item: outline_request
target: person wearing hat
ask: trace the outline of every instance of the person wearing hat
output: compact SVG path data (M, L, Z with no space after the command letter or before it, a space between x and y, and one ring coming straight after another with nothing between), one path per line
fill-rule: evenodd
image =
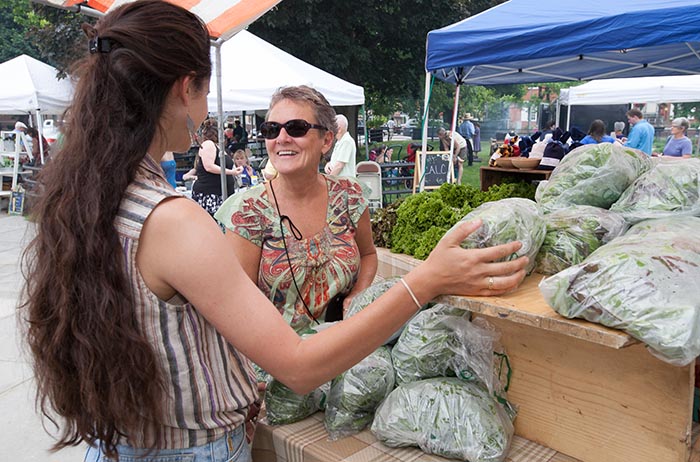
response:
M24 147L23 151L26 151L27 155L33 153L33 147L32 138L26 135L20 144ZM27 125L20 121L15 122L15 127L12 132L18 135L27 133ZM26 141L26 146L24 145Z
M655 152L653 155L657 156L661 155L679 158L690 158L692 153L692 144L690 140L686 135L689 123L687 119L683 117L673 119L671 126L671 136L668 137L667 142L661 154Z
M465 113L464 117L462 122L457 129L458 134L460 134L467 142L467 158L468 166L471 166L473 162L473 146L472 141L474 136L475 130L473 123L471 121L472 117L471 113Z

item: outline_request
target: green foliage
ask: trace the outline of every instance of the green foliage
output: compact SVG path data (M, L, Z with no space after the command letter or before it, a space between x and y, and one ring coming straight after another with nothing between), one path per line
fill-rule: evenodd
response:
M385 237L383 241L377 241L375 231L375 244L379 246L387 245L393 252L408 254L420 259L425 259L446 232L464 216L483 203L511 197L519 197L534 199L535 185L520 183L508 183L492 186L488 191L483 192L470 185L443 184L440 188L432 192L427 191L407 197L395 211L395 221L388 223L378 223L381 219L378 211L373 222L373 229L381 230L383 237L388 229L392 229L390 240Z
M59 71L58 77L66 77L68 70L75 60L84 55L87 48L87 42L80 26L83 22L94 23L94 19L82 15L51 7L31 3L27 0L4 0L0 6L0 63L22 54L26 54L56 67Z
M385 207L377 210L370 218L375 245L379 247L391 248L391 238L392 232L397 220L397 211L403 200L398 200Z
M386 2L359 0L352 2L336 2L328 0L299 0L281 3L249 27L251 32L306 61L344 79L364 87L368 106L379 114L389 114L395 110L403 110L410 114L420 113L420 104L413 106L422 97L424 80L425 42L428 32L482 11L503 2L502 0L421 0Z

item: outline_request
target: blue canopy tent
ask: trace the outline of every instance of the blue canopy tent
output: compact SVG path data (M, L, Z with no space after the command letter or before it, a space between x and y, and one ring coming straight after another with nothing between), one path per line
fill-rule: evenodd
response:
M427 117L431 77L457 84L452 130L456 125L459 86L464 84L481 85L587 80L611 78L700 74L700 0L589 0L581 2L554 0L511 0L486 11L456 23L428 33L426 48L426 92L424 121ZM428 128L424 127L424 144Z

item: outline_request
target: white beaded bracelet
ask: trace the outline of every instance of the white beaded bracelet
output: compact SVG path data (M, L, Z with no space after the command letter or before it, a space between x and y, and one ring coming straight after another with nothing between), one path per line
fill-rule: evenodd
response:
M402 277L400 281L406 289L411 297L418 308L420 310L422 306L419 302L417 298L407 283Z

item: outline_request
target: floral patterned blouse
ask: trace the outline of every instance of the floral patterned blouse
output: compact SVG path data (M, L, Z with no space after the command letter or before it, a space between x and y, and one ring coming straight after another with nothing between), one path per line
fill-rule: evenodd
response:
M360 253L354 238L358 221L368 205L359 183L353 178L325 176L328 192L328 204L325 228L315 235L298 240L293 236L288 222L284 222L284 235L294 276L300 292L314 316L319 322L323 321L328 302L337 295L348 293L356 281L360 267ZM261 247L261 258L258 274L258 287L275 305L288 323L299 333L313 323L306 310L292 281L292 274L283 243L280 228L280 217L263 184L228 197L215 216L222 224L235 233Z

